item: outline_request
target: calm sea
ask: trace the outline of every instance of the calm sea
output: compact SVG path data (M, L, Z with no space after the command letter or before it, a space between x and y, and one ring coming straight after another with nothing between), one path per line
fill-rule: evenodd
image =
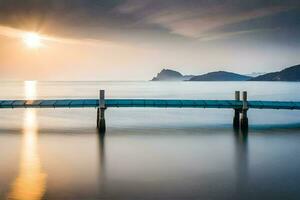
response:
M100 137L96 130L96 108L59 109L0 109L0 199L33 200L45 199L56 200L65 199L69 200L86 199L197 199L211 200L236 199L300 199L300 111L264 110L249 110L250 129L247 137L232 130L233 109L177 109L155 108L122 108L108 109L106 113L107 131L105 137ZM0 82L0 99L98 98L99 89L105 89L107 98L168 98L191 99L234 99L234 90L247 90L249 100L287 100L300 101L300 83L238 82L40 82L29 81L25 82Z

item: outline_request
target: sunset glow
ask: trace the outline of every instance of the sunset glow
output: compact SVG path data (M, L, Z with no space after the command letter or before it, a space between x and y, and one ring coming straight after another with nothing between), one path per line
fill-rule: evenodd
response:
M27 33L23 36L23 40L27 47L32 48L37 48L41 47L42 43L41 44L41 39L40 35L36 34L38 33L33 33L33 32L31 33Z
M272 2L259 0L252 3L228 0L221 4L217 1L192 1L188 3L183 0L174 1L170 0L159 1L151 0L145 2L133 0L119 1L104 0L99 2L82 0L75 1L69 4L62 1L46 0L42 1L30 0L26 4L16 1L4 0L0 7L2 15L0 26L0 63L1 69L0 80L26 80L30 79L52 81L71 80L81 81L90 80L148 80L164 68L169 68L187 74L203 74L215 71L228 71L243 74L260 74L266 72L279 71L288 66L298 65L299 61L300 46L299 25L300 5L298 0Z
M24 113L23 124L22 147L20 164L19 169L19 173L17 177L11 186L10 192L8 195L8 199L38 200L42 199L45 192L47 175L43 172L40 160L38 146L38 126L37 115L36 110L32 109L26 109ZM27 99L36 99L36 81L24 81L24 97Z
M169 199L185 200L196 199L228 200L300 199L300 160L299 156L300 148L300 0L0 0L0 200L82 200L105 199L109 200L146 199L164 200Z
M26 99L27 100L32 100L36 99L37 95L36 82L37 84L37 82L33 80L31 81L24 81L24 91Z

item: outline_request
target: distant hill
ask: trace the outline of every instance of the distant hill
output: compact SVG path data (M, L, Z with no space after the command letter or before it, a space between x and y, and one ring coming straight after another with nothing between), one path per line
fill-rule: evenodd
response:
M192 77L194 76L190 75L183 75L180 73L176 71L168 69L163 69L162 71L157 74L158 75L151 80L154 81L181 81L188 80Z
M253 76L243 75L231 72L224 71L220 71L212 72L201 75L183 75L179 72L172 70L168 69L164 69L153 78L152 81L300 81L300 64L290 67L289 67L281 71L276 72L268 73L254 77ZM253 75L255 75L254 72Z
M244 75L252 77L255 77L266 74L266 72L251 72L253 73L245 74Z
M283 70L282 71L269 73L255 77L250 79L250 81L300 81L300 65L294 65L296 66L289 67Z
M218 71L216 72L212 72L205 74L197 76L192 77L189 81L245 81L251 79L252 77L239 74L230 72L222 71Z

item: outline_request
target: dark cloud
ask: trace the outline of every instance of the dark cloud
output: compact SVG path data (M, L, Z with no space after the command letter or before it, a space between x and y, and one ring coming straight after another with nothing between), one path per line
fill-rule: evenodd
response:
M106 22L108 18L109 19L114 17L108 14L109 10L113 7L117 5L123 1L117 0L108 0L104 1L90 0L25 0L1 0L0 7L1 23L7 24L18 27L33 28L38 28L43 23L47 23L47 21L54 21L58 24L62 24L72 26L76 26L83 27L91 25L99 25Z
M251 33L259 30L284 28L287 33L289 28L299 27L299 10L300 2L297 0L226 0L0 0L0 23L3 25L32 30L41 30L51 33L77 37L88 37L105 39L120 38L118 39L141 40L148 38L157 38L161 39L165 38L174 37L190 39L211 39L232 36L236 34Z
M292 30L299 29L300 27L300 8L294 8L296 9L292 9L280 12L265 16L255 18L236 23L234 23L222 26L217 29L213 31L220 32L234 32L252 30L260 30L267 29L265 30L278 29Z
M174 0L176 1L166 0L161 3L157 0L140 1L134 0L128 0L118 8L120 12L135 16L135 18L139 20L139 24L156 24L167 29L172 33L189 37L199 38L203 37L207 37L207 33L224 34L224 32L215 32L221 28L219 27L229 26L233 24L242 23L249 20L261 18L267 16L271 16L275 14L299 7L299 2L295 1L260 1L256 0L248 1L226 0L196 1L184 1ZM279 25L285 25L284 21Z

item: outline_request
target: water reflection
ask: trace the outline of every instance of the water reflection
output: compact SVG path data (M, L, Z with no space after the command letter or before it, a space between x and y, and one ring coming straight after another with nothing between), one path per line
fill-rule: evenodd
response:
M36 89L37 82L35 81L24 81L24 96L26 99L27 100L33 100L37 98L37 87Z
M237 180L236 183L236 194L245 194L248 190L248 177L249 171L248 173L249 168L248 153L248 130L244 131L238 130L234 130L235 142L235 168Z
M46 178L46 174L42 170L41 164L38 152L38 131L37 118L36 110L32 109L26 109L24 114L23 127L22 145L21 152L21 158L18 176L12 185L11 190L8 196L8 199L25 200L37 200L42 199L45 192ZM25 85L24 90L26 99L36 99L36 82L27 81L23 84Z
M106 174L106 168L105 161L106 163L105 156L105 135L103 134L98 134L99 148L99 167L99 191L100 195L104 195L105 194L105 190Z

